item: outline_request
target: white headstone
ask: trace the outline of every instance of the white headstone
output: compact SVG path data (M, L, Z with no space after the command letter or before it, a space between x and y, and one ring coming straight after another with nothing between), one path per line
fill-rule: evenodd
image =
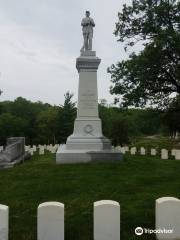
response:
M56 150L56 146L55 146L51 148L51 153L54 153L52 154L56 153L57 149Z
M135 155L136 153L136 147L132 147L130 150L131 155Z
M128 152L129 151L129 147L128 146L124 146L126 152Z
M31 148L28 150L32 157L34 155L34 151L33 148Z
M52 152L52 147L53 149L52 145L49 145L48 148L49 151Z
M45 202L47 203L40 204L38 208L38 227L37 225L38 240L64 240L64 204L57 202Z
M37 149L36 145L33 145L33 150L35 153Z
M151 150L151 154L152 156L156 156L157 154L157 150L153 148Z
M175 156L176 152L176 149L172 149L171 151L171 155L174 156Z
M146 153L146 151L144 147L141 147L140 149L140 153L141 155L145 155Z
M39 155L44 155L44 148L42 146L39 150Z
M164 160L168 159L168 150L164 149L162 149L161 152L161 159L166 159Z
M104 201L99 201L94 203L94 240L120 240L120 206L118 202L106 200L102 200Z
M175 158L176 160L180 160L180 150L176 150L175 154Z
M5 205L1 205L0 203L0 240L8 240L9 226L9 207Z
M27 145L25 147L25 151L29 151L30 147L31 146Z
M55 146L56 151L57 151L59 146L58 145L57 143Z
M123 147L122 146L120 150L122 154L125 154L126 152L125 148Z
M158 240L179 240L180 238L180 200L176 198L172 197L164 197L156 200L156 229L167 230L169 230L167 233L157 233L156 236ZM174 230L172 231L170 231L170 230Z
M115 150L117 150L121 151L122 146L121 148L121 146L117 146L116 145Z

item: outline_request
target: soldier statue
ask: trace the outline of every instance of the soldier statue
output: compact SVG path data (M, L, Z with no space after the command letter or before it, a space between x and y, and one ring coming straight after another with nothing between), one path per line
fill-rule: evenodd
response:
M91 51L92 49L92 45L93 31L93 27L95 27L94 19L90 18L90 12L88 11L86 11L86 17L82 19L81 25L82 27L83 36L84 40L83 47L82 46L81 51L89 51L87 50Z

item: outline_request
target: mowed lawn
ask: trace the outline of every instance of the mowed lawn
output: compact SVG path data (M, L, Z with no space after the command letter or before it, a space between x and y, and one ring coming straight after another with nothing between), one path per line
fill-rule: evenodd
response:
M55 165L55 155L51 154L47 154L42 156L35 155L31 160L15 167L16 168L0 170L0 203L10 206L10 240L37 240L37 208L40 203L47 201L58 201L65 204L65 240L93 240L93 202L100 200L107 199L118 201L121 206L121 240L146 239L155 239L155 236L149 235L135 236L134 229L138 226L154 229L155 219L155 200L160 197L167 196L172 196L180 198L180 161L170 160L161 160L157 157L125 156L123 162L109 163L95 163L71 165Z

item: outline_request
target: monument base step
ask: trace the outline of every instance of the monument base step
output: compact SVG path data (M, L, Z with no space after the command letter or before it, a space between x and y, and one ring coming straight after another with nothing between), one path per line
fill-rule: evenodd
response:
M102 149L105 150L111 150L112 148L110 140L103 136L91 137L87 138L89 137L75 136L72 135L68 137L66 144L66 150L76 150L76 149L88 151L98 151Z
M108 161L121 161L123 158L123 156L121 152L116 150L101 150L97 151L87 150L72 150L66 149L66 145L62 146L60 146L56 154L56 163L59 164L66 164L81 163L85 163L97 161L101 162Z

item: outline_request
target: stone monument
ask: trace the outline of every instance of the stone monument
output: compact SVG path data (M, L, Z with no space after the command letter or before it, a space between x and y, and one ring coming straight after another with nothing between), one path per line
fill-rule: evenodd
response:
M106 138L102 133L101 119L99 118L98 107L97 77L97 72L101 59L96 56L96 52L92 50L93 27L95 26L94 20L90 16L90 12L86 10L86 16L81 22L84 40L83 48L82 46L81 51L81 55L76 60L76 67L78 71L79 75L78 103L77 110L77 117L74 124L74 131L72 135L68 137L66 144L62 146L60 146L56 154L56 162L61 164L62 163L71 163L96 161L117 160L122 160L122 154L118 150L113 150L109 139Z
M7 139L7 145L5 149L0 154L0 169L3 168L13 167L13 166L30 158L29 154L26 152L25 151L25 138L23 137L12 137Z

